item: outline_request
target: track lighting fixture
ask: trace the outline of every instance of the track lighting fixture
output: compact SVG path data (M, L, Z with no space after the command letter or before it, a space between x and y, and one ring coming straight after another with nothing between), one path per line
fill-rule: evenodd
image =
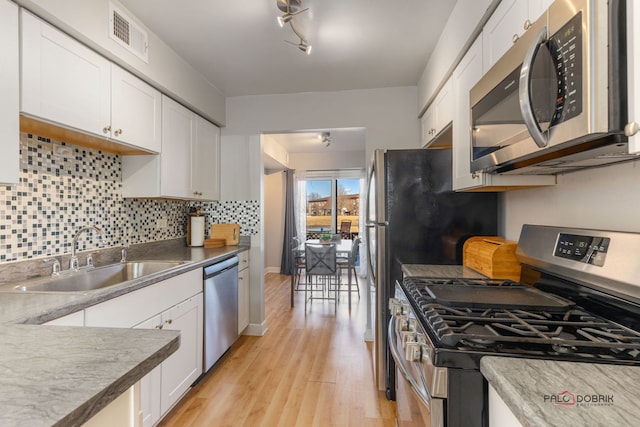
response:
M283 15L278 17L277 20L280 26L280 27L284 27L285 24L290 22L295 16L308 10L308 8L295 12L288 12Z
M293 20L296 16L310 9L308 8L300 9L302 0L276 0L278 8L285 14L277 17L278 24L282 27L287 23L298 38L300 42L296 43L286 40L284 41L296 46L300 50L304 52L309 56L311 52L311 46L295 26Z

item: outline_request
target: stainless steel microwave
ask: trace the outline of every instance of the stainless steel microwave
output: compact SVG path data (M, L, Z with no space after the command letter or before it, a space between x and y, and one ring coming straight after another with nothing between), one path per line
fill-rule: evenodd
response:
M470 91L472 152L471 157L471 170L508 174L554 174L636 158L628 154L627 141L624 130L627 119L626 34L626 4L624 0L556 0L547 10L483 77Z

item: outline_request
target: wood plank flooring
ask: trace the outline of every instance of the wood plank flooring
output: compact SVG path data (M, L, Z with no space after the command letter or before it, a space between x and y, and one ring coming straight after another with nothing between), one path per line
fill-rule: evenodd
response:
M265 276L266 317L268 330L264 337L242 336L216 365L159 424L163 427L237 426L297 426L301 427L318 426L395 426L395 403L387 401L383 393L377 391L374 382L371 344L364 341L366 301L354 294L352 310L349 314L346 295L342 296L336 314L332 301L313 301L305 316L303 292L296 293L296 308L290 309L289 276L270 273Z

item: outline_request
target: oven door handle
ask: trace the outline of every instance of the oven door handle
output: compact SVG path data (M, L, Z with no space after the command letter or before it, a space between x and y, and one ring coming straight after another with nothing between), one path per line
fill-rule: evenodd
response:
M547 35L547 27L544 25L535 37L524 58L520 73L519 82L519 103L524 122L533 140L539 148L543 148L547 146L549 142L548 137L545 136L537 122L533 110L530 85L531 77L531 71L533 67L533 63L541 45L546 41Z
M398 351L396 344L397 342L395 334L396 329L395 326L396 317L392 316L389 322L388 331L388 344L392 355L400 372L410 385L411 388L414 393L427 408L431 413L431 402L428 395L420 390L426 387L420 387L417 380L410 375L406 365L406 359Z

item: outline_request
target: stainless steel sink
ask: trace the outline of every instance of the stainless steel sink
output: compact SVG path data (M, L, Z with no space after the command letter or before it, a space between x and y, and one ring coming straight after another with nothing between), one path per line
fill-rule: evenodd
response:
M90 269L62 275L35 279L24 282L17 286L5 287L5 291L39 292L52 293L76 292L81 293L93 291L120 284L124 282L157 273L185 263L185 261L131 261Z

